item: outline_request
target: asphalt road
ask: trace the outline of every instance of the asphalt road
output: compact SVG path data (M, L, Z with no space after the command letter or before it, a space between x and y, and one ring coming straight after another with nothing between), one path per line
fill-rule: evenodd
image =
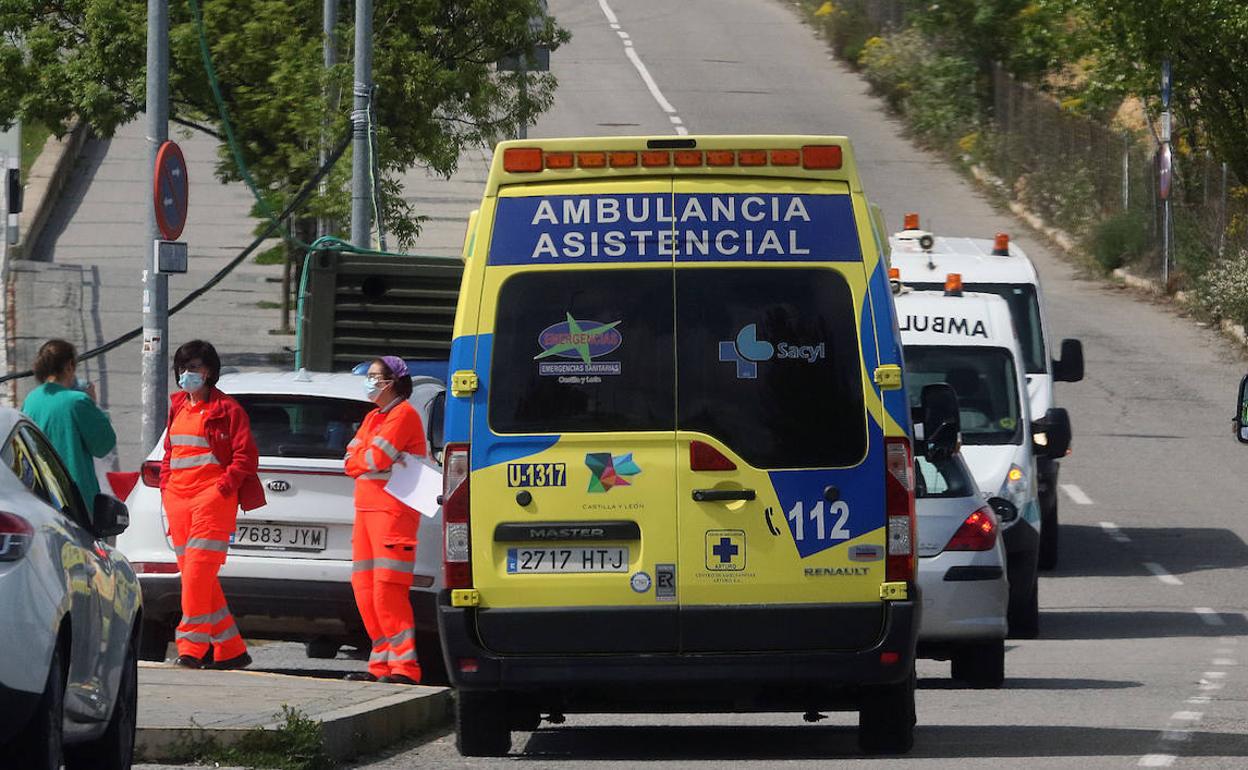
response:
M1146 766L1241 768L1248 765L1248 640L1248 546L1243 496L1248 449L1232 441L1229 424L1238 379L1245 370L1242 354L1206 328L1076 270L1011 216L995 209L954 170L911 144L858 77L839 65L789 4L762 0L552 0L550 7L575 38L551 58L561 84L555 108L529 133L531 137L602 134L747 133L844 133L854 141L865 187L896 227L906 211L920 211L925 226L945 234L985 236L1007 230L1040 266L1056 335L1082 338L1088 367L1084 382L1059 386L1059 400L1072 414L1075 453L1063 463L1061 565L1041 580L1042 638L1009 644L1003 690L965 690L950 684L948 663L921 661L916 745L909 757L886 759L887 766L926 768L1101 768ZM837 714L810 726L794 713L769 715L571 716L565 724L514 736L511 760L459 759L450 736L357 765L375 770L415 766L485 767L523 757L528 766L676 766L730 762L739 767L801 764L839 767L862 761L855 742L855 714ZM412 185L409 195L434 197L432 182Z

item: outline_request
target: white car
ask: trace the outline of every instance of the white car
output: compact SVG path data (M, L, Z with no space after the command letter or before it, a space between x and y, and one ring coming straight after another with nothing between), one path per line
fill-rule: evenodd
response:
M0 408L0 540L0 735L0 765L28 770L54 770L61 767L130 768L133 753L137 708L137 634L142 598L136 576L126 559L105 541L127 527L126 506L109 496L98 495L88 510L59 457L39 430L14 409Z
M259 475L268 501L264 507L240 514L220 580L230 608L244 637L306 642L310 658L333 658L344 644L367 650L370 646L350 586L354 480L344 475L344 449L373 405L365 396L362 376L348 373L278 372L223 373L217 386L237 400L248 414L260 457ZM148 660L164 660L180 616L180 579L158 488L164 437L143 464L140 479L127 499L134 525L117 543L134 564L143 589L146 610L140 656ZM432 518L422 517L412 596L418 640L418 654L427 683L445 681L436 623L436 595L442 584L440 511ZM444 383L435 377L414 375L411 402L422 418L433 458L440 459Z
M918 645L918 656L951 661L952 678L977 687L1000 687L1004 677L1004 641L1007 631L1006 613L1009 595L1004 545L1000 536L1001 520L1013 521L1019 513L1012 503L1000 497L985 501L959 452L945 457L930 458L916 453L916 514L918 538L918 581L923 604Z

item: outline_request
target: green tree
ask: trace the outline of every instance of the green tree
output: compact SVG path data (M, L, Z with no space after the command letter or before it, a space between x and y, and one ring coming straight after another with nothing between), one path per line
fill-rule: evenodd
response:
M1096 59L1097 79L1101 84L1112 84L1120 93L1137 95L1145 99L1155 113L1160 107L1158 98L1161 62L1167 58L1172 62L1173 80L1172 106L1184 127L1193 133L1193 144L1207 147L1224 160L1239 179L1248 179L1248 34L1248 4L1240 0L1078 0L1093 21L1100 48Z
M377 128L377 164L387 230L406 248L419 232L419 219L400 193L399 174L417 165L449 176L462 149L514 135L522 121L550 108L556 80L548 73L530 73L526 79L527 99L520 103L518 76L496 71L494 64L507 54L557 46L570 38L552 19L533 27L528 20L539 12L539 0L376 0L374 23L374 109ZM316 171L325 122L331 138L349 131L352 90L352 2L341 2L338 36L340 65L327 72L322 65L322 0L201 0L206 37L241 152L268 204L278 211ZM0 124L40 121L62 134L76 116L106 137L142 112L145 99L146 0L0 0ZM188 0L170 0L171 120L181 125L222 137L223 131L200 52L199 39ZM348 164L342 162L329 179L327 194L311 199L305 216L325 215L345 224L349 209ZM239 170L223 144L216 173L222 181L239 180Z

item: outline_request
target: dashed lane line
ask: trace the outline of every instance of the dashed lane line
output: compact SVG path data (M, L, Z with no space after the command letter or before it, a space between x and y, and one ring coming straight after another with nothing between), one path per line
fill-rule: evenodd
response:
M1144 767L1170 767L1176 759L1175 755L1152 754L1142 756L1137 765Z
M1085 494L1081 488L1073 484L1062 484L1061 487L1066 493L1072 501L1080 505L1092 505L1093 501Z
M688 131L679 117L675 108L666 98L644 63L633 46L633 42L629 34L621 28L618 18L606 0L599 0L599 5L611 28L616 31L623 43L625 56L635 68L652 97L658 105L669 117L678 135L687 135Z
M1211 626L1225 626L1225 621L1218 612L1211 608L1207 607L1196 607L1194 610L1203 622Z
M1099 523L1103 530L1110 538L1120 543L1127 543L1131 542L1129 537L1123 533L1117 525L1111 522L1104 521Z
M1144 562L1143 566L1161 582L1168 585L1183 585L1182 581L1164 569L1161 565L1154 562Z

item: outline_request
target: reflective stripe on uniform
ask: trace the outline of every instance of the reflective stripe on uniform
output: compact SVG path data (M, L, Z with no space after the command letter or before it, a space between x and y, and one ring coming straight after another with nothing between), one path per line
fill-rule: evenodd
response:
M395 447L386 439L380 436L374 436L372 440L372 445L379 449L389 457L393 461L399 456L400 451Z
M347 445L348 449L358 446L364 442L357 438L353 438Z
M186 548L185 546L174 546L173 550L176 555L180 556L185 554Z
M408 628L391 637L388 638L389 643L392 647L396 647L404 642L415 638L415 633L414 628Z
M366 479L387 479L391 478L392 473L388 468L387 470L381 471L367 472L361 475L357 478Z
M391 652L388 658L389 662L415 662L417 659L417 655L414 647L402 653L397 653Z
M376 569L387 569L400 572L411 572L414 566L414 560L410 561L405 561L396 559L380 558L356 561L353 566L353 572L367 572Z
M226 618L229 614L228 608L223 608L211 614L190 617L183 615L179 625L187 625L214 624Z
M205 436L190 434L170 434L170 441L172 446L179 446L209 448L210 444Z
M176 635L176 639L187 641L194 643L211 643L212 637L209 633L196 631L183 631L179 630Z
M170 459L170 469L186 469L211 465L219 465L217 458L211 453L199 454L186 457L175 457Z
M193 548L203 550L223 552L228 551L228 542L204 538L190 538L187 543L187 549Z
M214 633L211 637L211 641L214 643L220 643L236 637L240 636L240 631L234 623L231 623L230 627L223 631L218 633Z
M365 460L370 472L378 472L379 469L372 455L373 448L371 447L365 450L364 455Z

